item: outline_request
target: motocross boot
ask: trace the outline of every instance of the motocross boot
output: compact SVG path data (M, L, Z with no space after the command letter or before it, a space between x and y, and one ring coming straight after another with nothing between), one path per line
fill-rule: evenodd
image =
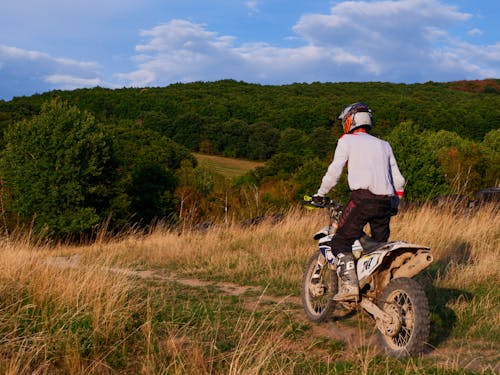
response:
M333 298L334 301L353 301L355 302L359 300L359 288L357 275L355 265L354 258L352 253L340 253L337 255L338 261L337 270L337 274L339 278L339 289L337 294Z

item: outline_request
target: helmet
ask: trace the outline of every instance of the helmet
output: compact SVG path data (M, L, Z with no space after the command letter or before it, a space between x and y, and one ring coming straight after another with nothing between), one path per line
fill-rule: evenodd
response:
M370 130L373 126L372 115L371 109L364 103L359 102L350 105L345 108L341 113L338 118L342 120L342 126L345 134L350 132L357 128L364 126L368 127Z

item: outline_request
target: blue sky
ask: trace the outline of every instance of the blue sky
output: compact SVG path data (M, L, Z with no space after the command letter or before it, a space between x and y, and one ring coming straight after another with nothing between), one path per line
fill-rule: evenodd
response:
M410 83L432 81L440 82L465 79L500 78L500 4L498 0L376 0L354 1L291 0L93 0L4 0L0 5L0 99L9 100L15 96L31 95L51 90L101 86L109 88L163 86L178 82L209 81L232 79L264 84L285 84L297 82L315 82L377 81Z

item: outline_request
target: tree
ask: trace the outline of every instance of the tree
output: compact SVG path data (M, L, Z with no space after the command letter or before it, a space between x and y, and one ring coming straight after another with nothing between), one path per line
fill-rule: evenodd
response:
M142 116L143 125L147 128L155 131L164 136L172 138L175 134L175 129L173 125L172 121L168 116L161 112L149 111L151 112L145 112Z
M31 119L18 122L9 127L5 134L6 146L1 156L0 167L4 185L11 197L9 208L25 222L33 221L36 232L40 233L45 229L49 235L64 236L87 231L107 217L112 198L109 187L116 181L115 167L112 161L109 142L102 127L90 113L81 110L57 99L43 105L40 114Z
M313 158L305 162L302 166L297 169L293 176L293 179L297 186L297 193L296 198L299 199L305 194L312 195L316 193L321 183L321 180L325 173L327 169L328 165L324 162L317 158Z
M335 137L332 129L325 128L321 127L317 127L312 130L308 135L309 139L309 146L314 156L322 159L326 158L329 162L333 157L338 137ZM337 127L334 128L337 129Z
M395 127L387 138L393 149L400 170L406 180L405 197L410 200L425 200L431 197L448 192L449 188L444 179L444 176L435 153L430 144L427 137L420 131L420 128L411 121L407 121L402 123Z
M484 160L479 149L478 145L470 141L466 142L464 141L459 146L441 149L438 155L438 158L446 180L448 184L452 188L454 192L459 193L471 194L480 188L481 176L484 175Z
M176 130L173 136L174 141L181 144L194 151L198 150L200 143L202 139L203 128L207 122L205 118L194 112L188 112L179 117L174 123L174 127Z
M209 210L208 203L210 197L214 191L214 187L219 176L203 165L195 167L192 162L188 160L184 160L179 169L176 170L175 175L178 181L176 189L176 194L179 199L179 218L184 221L194 221L206 214Z
M280 135L279 130L266 123L261 122L252 125L249 127L248 152L248 157L255 160L268 160L276 151Z
M152 130L145 128L139 123L131 123L123 122L110 129L114 139L114 154L119 165L120 173L119 189L124 192L129 203L126 219L146 225L150 224L153 219L161 219L166 218L175 219L175 209L176 201L174 195L177 184L174 172L181 167L184 160L196 166L196 161L187 149L168 138L160 135Z
M312 153L310 146L309 138L304 131L292 128L287 128L281 132L280 138L278 144L278 153L288 153L296 155L305 156L310 156Z
M483 155L481 148L475 143L460 137L457 133L443 130L436 132L429 131L423 132L422 136L425 137L440 165L446 182L455 193L463 193L470 194L480 188L485 173L486 161Z
M484 156L485 157L486 167L483 185L491 187L495 186L499 186L500 182L500 129L495 129L497 130L492 130L486 134L483 141L480 145Z
M131 209L135 219L145 224L149 224L155 219L170 217L172 221L175 217L175 201L173 195L176 185L176 181L172 171L157 163L144 163L136 166L132 172L132 180L127 192L131 198Z

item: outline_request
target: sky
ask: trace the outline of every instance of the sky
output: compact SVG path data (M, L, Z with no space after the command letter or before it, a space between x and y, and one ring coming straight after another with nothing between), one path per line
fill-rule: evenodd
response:
M500 0L375 0L353 1L302 0L3 0L0 4L0 100L60 89L67 90L97 86L110 88L167 86L172 83L231 79L252 83L278 85L302 82L361 82L374 81L402 83L442 82L500 77Z

